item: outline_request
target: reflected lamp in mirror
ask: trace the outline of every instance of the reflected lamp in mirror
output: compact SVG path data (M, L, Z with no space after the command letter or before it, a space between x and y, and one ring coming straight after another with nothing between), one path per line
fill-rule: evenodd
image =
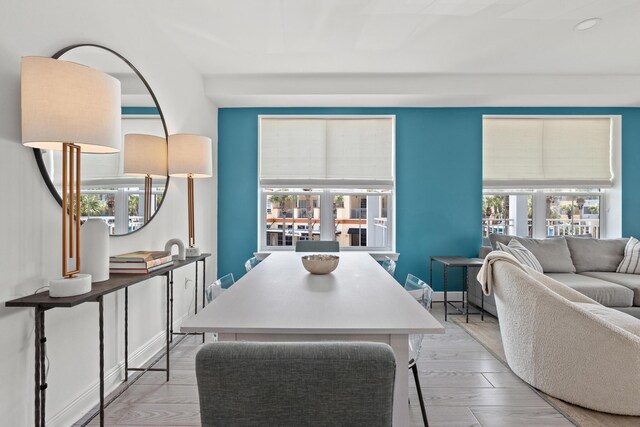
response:
M144 193L144 221L145 225L150 219L151 215L151 201L153 196L152 191L153 191L152 180L154 177L163 178L167 176L168 169L167 152L167 143L165 138L151 135L141 134L126 134L124 140L124 175L145 176Z
M189 134L175 134L168 137L168 151L169 175L173 177L178 177L187 178L188 182L188 216L189 238L189 246L186 251L187 257L197 256L201 253L195 245L194 200L194 192L193 179L211 177L213 173L212 168L212 140L204 136Z
M83 65L44 57L23 57L21 64L21 89L22 143L27 147L62 151L62 279L50 280L50 297L61 297L77 295L91 291L91 275L80 273L80 201L81 153L112 153L120 151L121 141L121 127L120 120L121 102L120 81L104 73Z

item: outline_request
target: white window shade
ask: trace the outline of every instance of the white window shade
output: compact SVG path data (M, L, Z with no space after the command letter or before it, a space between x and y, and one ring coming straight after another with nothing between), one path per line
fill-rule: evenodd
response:
M484 118L483 123L483 186L489 188L508 187L512 188L527 187L540 187L555 188L571 186L592 187L606 187L612 185L613 177L611 169L611 119L607 118Z
M393 186L393 118L378 118L262 118L260 124L260 184L264 186L325 187L377 188Z

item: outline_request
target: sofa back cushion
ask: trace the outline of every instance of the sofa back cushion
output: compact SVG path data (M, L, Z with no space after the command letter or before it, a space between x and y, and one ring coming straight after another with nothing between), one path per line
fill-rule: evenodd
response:
M601 239L570 237L566 237L567 244L570 251L571 257L577 273L592 271L615 272L622 260L624 256L625 247L629 239Z
M516 240L512 239L507 246L497 241L498 250L506 252L512 255L522 264L532 268L538 272L543 273L542 267L539 262L532 253Z
M497 242L507 245L513 239L518 241L534 255L541 265L544 273L575 273L576 270L573 264L567 243L564 237L540 239L524 238L515 236L491 234L490 239L493 249L497 249Z

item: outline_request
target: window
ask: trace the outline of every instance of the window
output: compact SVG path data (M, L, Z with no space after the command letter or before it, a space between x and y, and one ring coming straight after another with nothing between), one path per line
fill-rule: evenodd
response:
M259 182L260 186L260 231L259 244L260 250L293 249L297 240L338 240L342 249L363 250L393 250L394 145L394 118L390 116L330 116L260 116Z
M539 238L566 235L588 235L598 238L603 235L604 219L601 215L609 192L621 184L614 179L614 129L612 117L589 116L521 117L498 117L492 116L483 118L483 208L482 230L484 238L492 233L534 237ZM619 210L620 206L614 201L610 207Z
M600 213L604 195L600 190L550 190L534 189L529 193L513 190L485 190L483 197L483 219L482 223L483 237L488 237L489 234L505 234L526 237L550 237L568 235L577 235L601 237Z

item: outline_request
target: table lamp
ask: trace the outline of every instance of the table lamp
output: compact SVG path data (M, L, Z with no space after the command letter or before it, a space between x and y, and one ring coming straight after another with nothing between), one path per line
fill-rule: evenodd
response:
M91 291L91 274L80 274L80 227L81 153L112 153L121 151L121 98L120 81L104 73L80 64L44 57L23 57L21 63L21 88L22 144L27 147L62 151L62 278L50 280L50 297L65 297L83 294Z
M189 232L189 245L186 251L186 256L189 257L199 256L200 252L195 245L194 201L193 178L206 178L212 176L212 141L208 137L190 134L175 134L168 137L168 153L169 175L173 177L186 177L188 180L188 210Z
M151 135L141 134L127 134L124 138L124 174L134 176L145 176L144 195L144 221L145 225L150 219L151 215L152 183L153 177L167 177L167 143L166 138Z

